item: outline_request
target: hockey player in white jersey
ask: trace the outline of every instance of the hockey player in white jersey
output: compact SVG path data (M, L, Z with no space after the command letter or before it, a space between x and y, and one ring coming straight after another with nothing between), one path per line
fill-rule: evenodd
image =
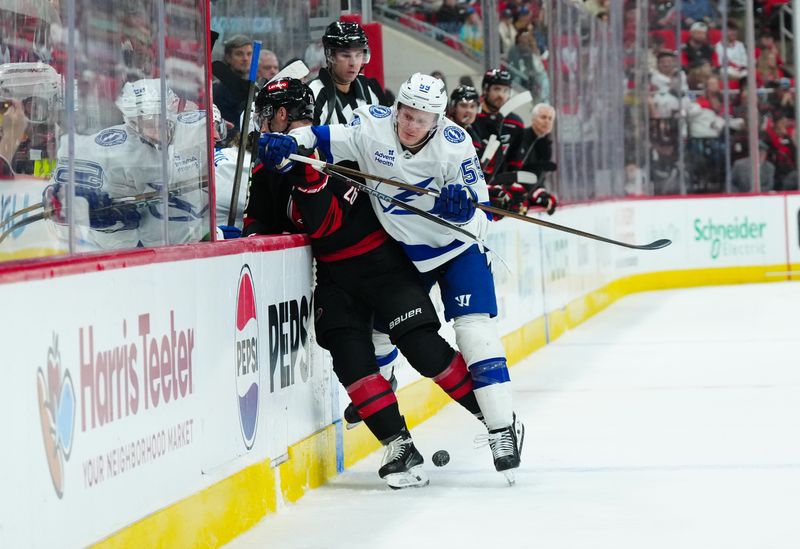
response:
M476 152L465 131L444 117L448 99L442 80L417 72L402 84L394 108L373 105L356 109L356 117L349 125L317 126L292 132L292 136L304 147L317 147L331 163L346 160L356 161L363 170L387 178L395 178L422 188L438 191L441 196L421 195L385 184L368 183L381 191L418 208L435 213L483 239L490 227L490 219L482 212L477 213L473 201L488 204L489 196ZM439 283L447 320L453 319L458 347L468 364L488 434L478 436L490 445L496 469L508 473L519 466L524 429L512 411L510 381L504 350L496 326L497 307L493 279L487 256L480 247L457 232L427 221L406 210L372 196L372 204L385 230L400 243L430 285Z
M122 249L163 244L164 205L158 196L143 201L140 195L160 191L167 183L170 196L167 212L168 243L175 244L199 241L207 230L208 198L206 180L208 165L208 143L206 135L206 111L200 110L177 113L178 97L167 88L166 114L162 114L160 80L145 79L125 84L116 102L124 118L124 124L110 127L91 135L76 135L73 169L76 200L76 221L79 226L79 239L83 249ZM62 139L50 197L56 212L65 201L65 187L70 181L70 165L67 152L67 139ZM167 174L163 169L165 148L162 139L162 119L166 127ZM61 222L67 217L62 210Z

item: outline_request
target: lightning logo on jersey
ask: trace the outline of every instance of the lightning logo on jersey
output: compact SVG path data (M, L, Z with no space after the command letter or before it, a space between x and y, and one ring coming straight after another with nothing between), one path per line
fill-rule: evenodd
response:
M380 200L380 203L383 209L383 212L395 215L406 215L414 213L390 203ZM418 197L423 196L418 193L408 190L402 190L394 195L394 198L404 203L411 203ZM435 179L431 177L414 184L414 186L421 189L425 189ZM390 191L394 192L396 190L393 186ZM380 183L377 188L380 190Z

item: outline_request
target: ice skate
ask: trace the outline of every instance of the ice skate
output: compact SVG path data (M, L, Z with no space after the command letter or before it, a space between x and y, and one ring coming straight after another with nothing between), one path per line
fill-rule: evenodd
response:
M386 445L385 454L378 473L381 478L385 479L389 487L393 489L399 489L411 487L421 487L429 485L429 478L423 467L424 459L415 446L408 430L404 428L398 436Z
M496 471L503 473L509 485L513 485L515 481L514 470L520 466L522 448L524 441L524 424L518 420L514 413L512 424L508 427L492 430L486 434L478 435L475 439L476 447L482 447L488 444L491 449Z

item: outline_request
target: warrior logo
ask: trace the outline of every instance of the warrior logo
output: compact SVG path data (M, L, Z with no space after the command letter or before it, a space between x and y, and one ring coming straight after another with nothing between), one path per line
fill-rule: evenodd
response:
M37 374L37 391L42 432L46 456L54 488L58 497L62 498L64 492L65 474L65 462L70 459L73 439L75 412L75 394L69 370L64 370L62 375L60 352L58 346L58 336L53 333L53 342L48 350L46 371L39 367Z
M252 448L256 437L259 403L259 389L260 381L258 355L258 321L254 287L250 270L248 265L244 265L240 273L237 296L236 319L235 369L240 425L245 445L248 450Z

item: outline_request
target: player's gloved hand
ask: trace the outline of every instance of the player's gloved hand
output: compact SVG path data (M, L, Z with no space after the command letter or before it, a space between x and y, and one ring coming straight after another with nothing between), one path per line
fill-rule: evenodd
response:
M112 199L109 194L91 186L83 185L75 185L75 196L86 201L88 208L90 228L105 232L114 232L122 230L132 230L139 226L141 218L138 203L126 202L124 198ZM45 200L52 199L52 207L55 221L64 214L61 210L61 195L66 188L57 184L45 190Z
M224 225L218 225L217 238L220 239L220 233L222 234L222 238L226 240L238 238L242 236L242 230L236 226Z
M502 185L489 185L487 187L490 199L490 204L495 207L508 210L512 200L511 196Z
M532 191L529 200L529 204L532 206L544 209L548 215L552 215L557 207L557 199L556 195L547 191L544 188L540 187Z
M296 153L298 149L298 145L295 139L291 136L275 133L263 133L259 139L258 154L266 168L284 173L290 170L294 164L288 157L292 154Z
M477 201L477 195L471 187L459 184L446 185L440 190L440 194L436 199L432 212L438 215L443 219L458 224L463 224L469 222L475 214L475 201Z
M505 186L506 191L512 199L508 208L511 211L523 214L527 211L528 201L528 192L526 187L522 183L514 182Z

